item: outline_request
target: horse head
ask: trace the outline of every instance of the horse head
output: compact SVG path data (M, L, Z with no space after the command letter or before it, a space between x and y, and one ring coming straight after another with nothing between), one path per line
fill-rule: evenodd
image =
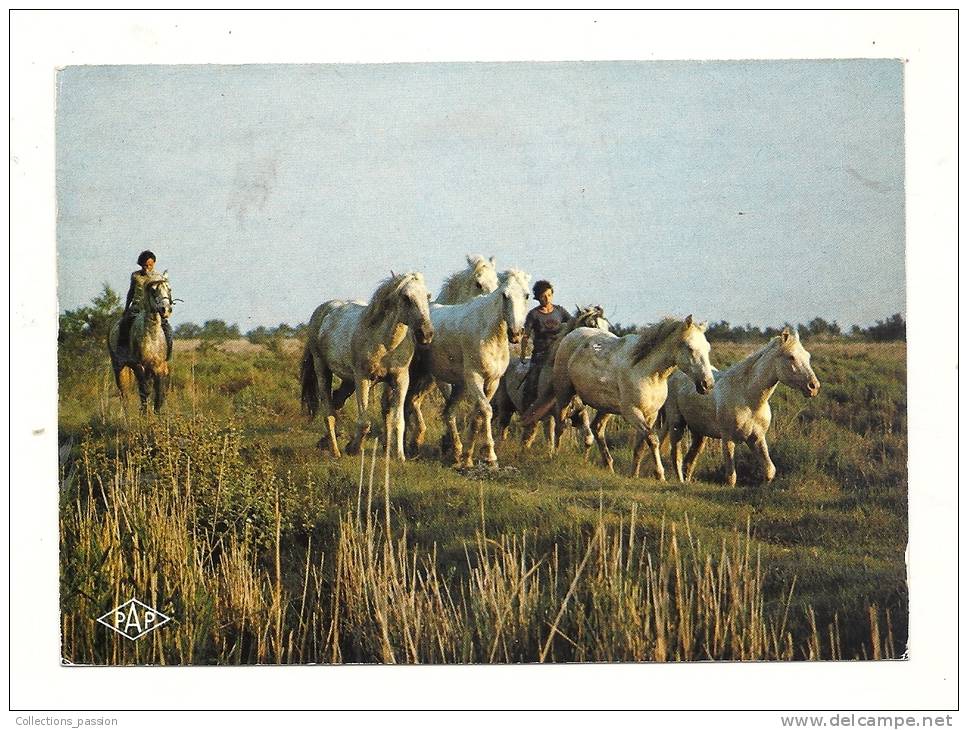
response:
M800 391L804 396L812 398L818 395L820 388L820 383L810 364L811 354L803 347L798 333L785 327L783 331L777 338L778 344L774 357L776 378L781 382Z
M400 321L407 325L414 334L417 344L422 345L429 345L433 338L434 332L430 317L429 305L430 297L423 276L420 272L411 272L400 277L401 281L396 291L400 313Z
M676 359L677 367L692 379L698 393L705 394L711 391L714 386L714 379L711 364L709 358L710 346L704 334L708 326L706 322L695 323L691 314L681 324Z
M503 318L507 328L508 338L511 343L519 343L523 335L524 325L527 314L527 302L530 296L529 288L530 282L530 276L517 269L511 269L502 273L503 283L498 290L502 296Z
M604 317L604 308L600 305L591 305L587 307L582 307L578 305L574 316L576 321L575 327L586 327L598 329L606 332L610 332L610 322Z
M173 303L172 292L166 271L162 276L152 280L145 284L145 291L147 303L147 308L150 313L159 315L164 319L169 319L172 313Z
M469 280L475 296L491 293L497 289L499 284L494 257L486 258L480 255L467 255Z

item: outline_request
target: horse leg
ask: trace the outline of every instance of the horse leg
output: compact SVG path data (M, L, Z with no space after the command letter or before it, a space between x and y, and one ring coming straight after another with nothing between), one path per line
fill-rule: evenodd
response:
M122 364L112 360L112 368L116 384L122 404L124 404L126 400L126 395L123 387L122 374L125 366Z
M446 402L443 413L443 417L447 426L447 431L442 439L441 448L443 454L448 450L444 439L449 435L450 441L450 448L453 452L454 456L454 465L459 467L461 464L461 460L463 449L457 425L455 409L463 394L463 385L455 385L450 391L450 395Z
M357 381L356 396L357 410L357 422L355 434L346 447L346 453L353 455L359 453L365 439L370 430L370 424L368 416L368 412L369 392L372 385L371 381L365 378L359 378Z
M532 423L523 427L521 439L521 444L522 450L527 450L531 448L538 432L539 424L537 423Z
M651 429L645 434L644 438L651 451L654 463L655 475L658 480L665 481L664 469L661 461L660 448L660 443L659 439L654 431Z
M608 448L605 436L605 430L611 414L603 412L598 412L591 424L591 429L596 442L599 448L603 464L609 471L614 473L613 459Z
M494 416L497 421L497 431L499 441L503 443L507 438L509 426L514 409L506 390L507 384L503 377L498 387L492 400L492 406L494 410Z
M668 432L670 443L670 456L673 463L675 472L679 482L684 484L685 480L683 470L682 456L681 449L681 442L685 432L684 426L680 424L669 426Z
M388 430L387 439L389 444L391 431L395 437L396 457L401 462L406 460L404 445L405 417L404 419L404 400L409 387L409 373L407 369L403 369L397 377L392 390L392 396L390 404L391 417L388 422L392 430Z
M334 410L340 410L344 405L346 401L355 391L355 383L352 379L342 380L340 385L333 393L332 400Z
M549 455L554 456L561 434L556 428L556 420L553 418L546 418L544 424L545 435L549 450Z
M149 388L147 375L142 367L139 366L135 368L135 374L137 379L139 395L142 413L146 413L149 395Z
M757 436L754 444L754 448L760 459L766 482L772 481L776 474L776 468L770 457L765 435Z
M556 393L555 404L552 414L554 421L554 427L553 438L550 447L550 454L553 456L560 446L560 441L557 437L563 432L566 416L575 393L573 389L569 388L566 392Z
M477 438L482 425L481 417L483 413L481 406L481 400L484 396L481 377L474 372L465 383L465 390L472 405L468 428L468 439L464 454L463 467L468 468L473 467ZM490 404L486 405L490 411Z
M735 466L735 442L723 439L723 453L726 473L725 478L726 485L731 487L735 486L737 476Z
M636 479L640 474L640 465L644 454L646 443L645 434L637 431L633 449L633 459L632 463L631 476Z
M391 382L388 379L384 384L381 396L381 413L383 417L383 424L384 454L387 459L390 455L393 426L395 416L392 411L393 389Z
M410 458L417 458L420 448L424 442L427 429L421 406L422 395L412 395L412 388L409 388L404 400L404 418L405 428L409 430L409 436L407 440L407 446Z
M317 443L317 448L322 449L326 447L328 439L331 439L330 431L335 430L335 423L331 430L329 422L331 418L335 422L332 405L332 387L333 373L314 352L312 356L315 362L315 371L317 378L317 392L320 403L318 405L326 404L324 421L326 424L326 429L320 438Z
M582 441L584 448L583 456L587 459L591 447L594 443L594 436L590 427L590 421L588 411L588 407L583 405L580 410L580 429L582 436Z
M637 407L631 407L622 415L637 428L639 435L635 443L632 470L632 475L636 478L639 474L641 460L644 455L644 450L647 445L653 456L655 478L660 481L665 481L664 471L658 451L659 441L653 430L654 420L650 423L643 411Z
M156 413L159 413L164 404L166 376L159 373L153 373L154 385L154 408Z
M686 454L683 466L685 481L691 481L698 458L704 449L707 441L707 437L690 430L691 438L690 446Z
M485 459L490 468L498 468L498 459L495 451L492 427L493 413L490 403L499 381L495 380L486 381L482 378L479 386L481 391L478 395L480 414L479 426L475 429L477 433L483 430Z

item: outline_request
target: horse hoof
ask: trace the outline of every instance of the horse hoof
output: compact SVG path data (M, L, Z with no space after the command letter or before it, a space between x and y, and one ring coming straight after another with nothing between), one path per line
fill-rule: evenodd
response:
M499 470L499 464L497 459L490 460L483 462L488 470L495 471Z

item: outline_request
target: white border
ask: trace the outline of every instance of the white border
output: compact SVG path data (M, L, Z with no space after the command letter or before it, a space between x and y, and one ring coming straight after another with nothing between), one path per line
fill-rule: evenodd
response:
M951 321L956 308L956 17L955 13L708 12L340 13L16 12L11 17L12 261L12 474L12 706L19 710L161 707L306 708L675 708L810 709L876 708L882 710L949 709L955 707L956 595L955 349ZM912 660L905 662L870 664L764 664L420 668L67 669L58 667L57 534L54 176L54 68L73 64L411 61L452 60L731 59L754 58L890 57L906 59L907 209L910 440Z

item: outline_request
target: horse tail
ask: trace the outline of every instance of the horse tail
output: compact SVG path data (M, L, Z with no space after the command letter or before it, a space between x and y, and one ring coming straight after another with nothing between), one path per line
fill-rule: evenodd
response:
M311 342L307 341L304 350L301 366L300 378L301 382L301 399L302 409L309 414L309 421L313 420L319 408L320 402L318 382L312 350Z

